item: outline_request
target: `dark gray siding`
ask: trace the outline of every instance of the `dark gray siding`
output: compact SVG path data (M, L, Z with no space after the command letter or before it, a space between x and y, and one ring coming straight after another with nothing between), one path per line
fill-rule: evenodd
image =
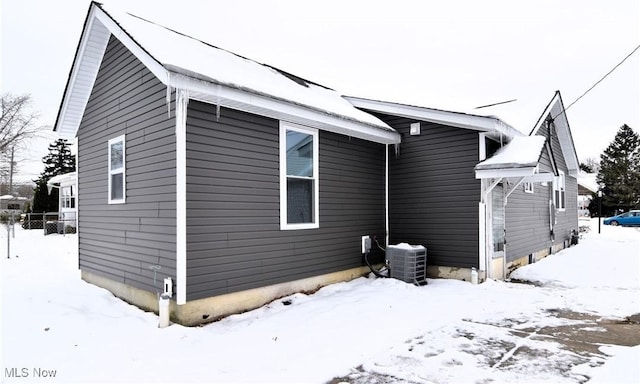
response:
M390 244L402 242L424 245L428 253L428 264L432 265L458 267L478 267L478 242L479 232L478 203L480 199L480 181L475 179L474 167L479 161L479 132L425 122L421 123L421 133L418 137L409 135L409 126L414 120L383 115L377 115L403 135L398 156L390 145Z
M552 182L548 182L546 186L541 183L534 183L533 194L525 193L522 184L508 197L506 209L506 258L508 262L551 247L550 219L549 204L552 188ZM540 163L540 171L553 172L543 164L550 164L547 151L543 149L543 153Z
M555 129L551 133L551 153L544 148L540 161L540 170L546 172L553 172L551 161L551 154L557 167L565 173L565 189L566 209L556 213L556 223L554 227L555 239L553 243L549 226L549 202L552 198L553 192L552 182L548 182L546 186L541 183L534 183L534 194L524 193L522 185L509 197L506 212L507 261L512 261L518 258L549 248L554 244L559 244L570 237L571 230L577 229L577 180L569 175ZM536 134L549 138L549 132L544 125Z
M175 277L175 147L175 120L168 118L165 97L166 88L116 39L111 37L83 118L78 133L78 176L79 246L80 268L126 284L151 291L161 288L163 276ZM126 133L126 204L108 204L108 140ZM154 288L154 271L149 266L161 266L157 274L157 282Z
M215 106L191 100L189 104L187 124L187 299L190 300L249 289L362 266L360 239L362 235L371 234L384 238L384 146L323 131L319 132L319 175L320 229L280 231L279 218L279 121L222 107L218 121Z
M565 175L565 204L566 208L564 212L558 212L556 226L554 227L555 237L555 243L561 243L565 240L570 237L570 234L573 229L578 230L577 199L577 179L569 175L563 152L559 141L557 132L554 124L551 124L551 145L552 153L556 162L558 169L563 171ZM547 134L542 129L538 134Z

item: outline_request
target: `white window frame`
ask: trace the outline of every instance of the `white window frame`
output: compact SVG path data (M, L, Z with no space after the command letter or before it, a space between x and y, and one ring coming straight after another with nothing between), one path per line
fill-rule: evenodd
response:
M113 138L108 141L108 154L107 158L108 166L108 204L122 204L126 202L126 151L125 134L117 137ZM122 168L112 169L111 164L111 151L112 145L122 141ZM122 199L112 199L112 175L118 174L122 173L123 178L122 189L123 187L122 195Z
M559 171L559 175L554 177L553 182L553 201L557 211L565 211L566 205L566 192L565 175L563 171Z
M533 194L534 192L534 183L532 182L523 182L523 189L525 193L528 193Z
M312 229L319 228L319 139L318 130L283 121L280 121L279 136L279 155L280 177L280 226L281 230L289 230ZM306 223L288 223L288 219L287 162L286 131L295 131L311 135L313 139L313 174L311 178L313 181L313 218L312 222Z

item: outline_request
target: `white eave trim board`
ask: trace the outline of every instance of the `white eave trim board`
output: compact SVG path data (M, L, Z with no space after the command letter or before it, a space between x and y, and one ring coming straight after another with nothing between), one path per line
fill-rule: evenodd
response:
M191 99L202 101L210 104L219 105L306 126L383 144L395 144L400 143L401 137L395 130L372 126L322 111L261 95L202 80L196 79L172 72L169 77L170 81L169 86L188 89Z
M161 82L166 85L168 84L168 72L164 67L135 41L131 37L128 33L121 28L106 12L99 8L97 13L96 11L96 16L122 44L136 56Z
M110 34L107 28L95 19L95 14L100 10L94 5L90 10L72 66L54 129L63 138L74 138L83 114L100 66L102 57L106 48Z
M530 134L531 136L536 134L550 115L553 118L565 161L571 176L577 177L579 173L579 163L576 151L566 113L560 92L558 90L540 117Z
M448 111L395 103L360 98L349 96L344 97L356 107L406 118L438 123L455 127L474 130L484 132L498 132L510 137L523 135L512 127L497 118L473 115L458 112Z
M100 7L94 5L89 13L86 30L81 39L81 48L78 52L74 66L55 129L61 136L72 137L76 135L111 33L164 84L173 88L187 90L193 98L213 104L225 106L274 118L383 144L398 144L401 136L390 127L374 126L344 117L289 102L194 78L170 71L148 53ZM99 41L101 49L94 52L86 49L86 47L95 47ZM83 72L78 69L88 62L94 63ZM103 32L98 38L91 35L99 28Z
M553 180L555 174L546 172L542 173L535 173L537 168L538 167L528 167L524 168L509 168L497 169L475 170L475 179L518 178L524 178L522 182L548 182Z
M93 4L87 17L86 26L83 31L73 64L54 130L62 137L69 138L75 137L96 79L110 36L113 35L124 45L162 82L166 85L168 76L166 69L143 49L107 14L98 6Z

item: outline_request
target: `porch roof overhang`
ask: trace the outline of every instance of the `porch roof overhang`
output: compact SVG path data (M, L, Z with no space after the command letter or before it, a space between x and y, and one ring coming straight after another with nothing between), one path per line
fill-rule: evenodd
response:
M53 187L57 188L75 185L76 181L76 172L71 172L69 173L63 174L55 176L49 179L47 183L47 187L49 194Z
M476 179L517 178L524 178L523 181L532 182L541 182L553 180L554 173L549 172L539 173L539 161L542 151L545 146L546 139L541 136L521 136L515 138L497 152L494 156L479 163L475 167L475 175Z

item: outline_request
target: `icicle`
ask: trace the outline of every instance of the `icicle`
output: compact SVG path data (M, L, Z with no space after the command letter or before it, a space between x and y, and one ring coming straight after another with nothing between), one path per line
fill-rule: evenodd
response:
M218 84L216 88L216 121L219 122L220 118L220 95L219 97L220 91L220 85Z
M399 158L400 152L400 144L398 143L394 145L395 153L396 158Z
M171 76L169 72L167 75L168 79L167 80L166 101L167 106L168 118L172 117L171 116L171 86L170 84Z

